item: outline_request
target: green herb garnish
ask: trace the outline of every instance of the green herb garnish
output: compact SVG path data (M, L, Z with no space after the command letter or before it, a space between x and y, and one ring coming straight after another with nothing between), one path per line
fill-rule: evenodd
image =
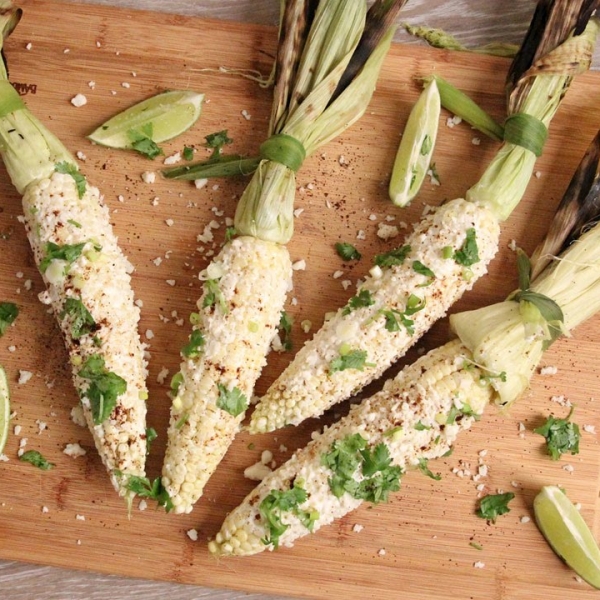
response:
M227 389L225 385L218 383L217 386L219 393L217 401L217 406L223 410L236 417L242 413L247 409L249 404L248 400L238 387L235 387L230 390Z
M414 271L428 278L428 282L419 286L419 287L426 286L431 284L435 278L435 273L428 267L421 262L417 260L412 262L412 267Z
M374 301L371 294L369 290L361 289L358 294L352 297L349 301L347 305L342 312L343 315L348 315L353 311L359 308L366 307L373 305Z
M410 245L406 245L386 253L380 254L375 256L374 261L375 265L382 267L389 267L403 264L404 261L412 249Z
M27 462L41 470L49 470L53 468L55 464L48 461L44 458L40 452L33 450L29 450L24 452L20 457L19 455L19 460L23 462Z
M292 351L291 329L292 331L293 320L286 311L282 311L280 317L279 327L281 342L283 347L285 351Z
M424 458L419 458L418 463L418 467L421 472L425 475L437 481L441 480L441 474L435 474L429 469L428 464L428 460Z
M207 308L218 304L224 314L228 313L228 307L218 283L219 280L215 279L210 279L205 281L205 291L206 291L203 302L203 308Z
M163 487L160 476L151 481L148 477L129 476L126 487L137 496L154 500L161 506L165 508L166 512L170 512L173 508L173 504L167 490Z
M127 132L127 136L131 142L132 149L144 156L150 159L153 159L160 155L164 154L163 150L152 140L153 132L153 127L152 122L145 124L138 130L132 129Z
M102 423L109 417L116 405L117 397L126 392L127 386L127 382L115 373L107 370L105 366L105 359L100 355L96 354L88 357L81 368L78 373L79 377L89 380L89 385L87 390L81 394L89 399L94 424L98 425Z
M154 440L157 439L158 435L155 429L151 427L147 428L146 429L146 442L147 448L146 453L149 454L150 452L151 445Z
M66 161L55 164L55 171L62 174L66 174L70 175L73 179L76 185L77 192L80 199L84 196L86 189L86 180L84 176L80 173L76 165Z
M579 453L580 430L578 425L570 420L575 407L571 407L571 410L565 419L557 419L550 415L546 422L540 427L533 430L536 433L541 435L546 439L547 451L553 460L559 460L562 454L570 453L571 455L575 455Z
M184 146L182 153L184 160L189 161L193 160L194 156L194 150L193 148L188 146Z
M466 237L465 241L460 249L454 252L454 260L459 264L467 267L479 262L480 258L478 252L478 247L476 239L476 232L475 228L469 228L466 233Z
M335 244L335 248L338 255L341 259L345 261L356 260L360 260L362 256L361 254L352 244L348 243L339 242Z
M205 343L204 337L201 331L197 329L194 329L191 334L188 343L182 348L181 353L184 357L189 358L196 358L199 356L202 349Z
M39 269L41 273L45 273L50 264L54 260L63 260L70 264L71 264L80 257L87 242L71 245L67 244L63 245L58 245L52 242L47 242L46 247L46 255L40 262Z
M479 517L495 522L498 516L508 513L510 509L507 504L516 496L511 492L500 494L488 495L481 499L480 502L479 507L476 513Z
M333 373L350 369L364 370L365 366L376 366L372 363L366 363L367 352L362 350L351 350L342 354L331 361L329 369L330 373Z
M19 313L17 305L11 302L0 302L0 337L3 336L7 329L16 319Z
M66 299L63 310L60 315L60 318L63 319L68 315L71 321L71 337L74 339L79 339L83 336L95 332L98 328L94 319L81 300L81 299L70 297Z

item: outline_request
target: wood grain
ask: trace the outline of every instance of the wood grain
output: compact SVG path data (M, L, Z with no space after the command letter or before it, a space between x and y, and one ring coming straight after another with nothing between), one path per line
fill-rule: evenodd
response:
M43 289L19 223L20 203L2 170L0 231L12 233L0 242L0 281L4 298L18 301L23 314L0 344L0 360L10 375L20 435L11 437L6 451L12 460L0 464L0 558L213 587L318 598L397 598L400 589L407 598L584 598L592 596L552 554L531 522L522 524L521 516L530 516L534 493L543 483L561 483L582 506L583 515L597 527L599 456L595 435L584 434L580 456L554 464L541 454L540 438L529 432L550 412L565 414L549 397L563 394L577 404L577 421L600 427L593 398L600 393L600 379L595 371L600 320L596 317L572 339L557 342L545 360L560 367L554 378L536 377L530 393L506 416L492 411L461 440L454 455L435 467L445 476L439 484L414 473L405 477L402 490L388 505L362 509L289 550L241 560L213 562L203 542L216 532L223 517L253 486L241 473L269 447L279 462L308 440L316 421L293 430L256 438L240 435L193 514L182 517L135 510L130 521L109 485L87 433L68 420L76 398L64 366L66 356L56 327L35 296ZM226 127L235 142L231 150L252 153L265 135L270 96L250 81L203 70L225 65L267 71L275 44L274 28L85 5L71 6L31 0L23 3L26 16L6 48L13 81L37 86L26 98L29 107L73 149L85 152L84 172L103 191L123 247L136 266L134 285L144 304L141 331L152 330L149 423L161 433L148 462L151 475L159 472L168 412L166 386L155 381L163 366L174 372L188 331L175 323L191 313L200 287L195 275L209 260L195 239L209 221L231 215L245 182L222 182L199 191L190 185L159 180L150 186L141 182L140 173L160 165L88 144L83 136L113 113L163 88L191 87L206 93L209 101L195 130L164 147L168 155L187 144L200 144L204 135ZM396 45L386 61L374 100L363 120L303 165L296 205L303 209L290 247L293 258L307 260L307 271L295 273L294 340L298 348L304 338L298 323L309 318L317 328L325 312L345 302L348 296L331 274L341 267L353 282L367 270L370 256L390 246L375 236L377 223L390 215L409 224L417 220L424 205L461 195L478 177L498 146L491 142L471 143L475 134L465 126L441 129L435 158L443 186L426 185L420 199L404 212L392 208L384 189L399 134L418 92L412 77L437 71L461 86L499 118L503 112L502 89L506 60ZM597 73L578 78L551 128L551 137L523 203L505 226L501 251L488 276L457 307L470 308L504 296L514 285L514 256L506 247L512 238L530 252L541 237L574 167L600 123L600 116L589 101L600 84ZM451 473L456 468L475 472L483 449L490 472L485 490L516 489L512 512L492 527L473 515L477 494L473 480ZM332 250L333 241L354 239L361 228L368 237L358 244L366 259L353 268L340 264ZM14 460L21 436L58 466L44 474ZM261 392L291 357L274 354L257 390ZM7 598L20 600L12 562L0 570L0 589L12 582ZM73 460L61 453L65 443L77 441L90 450L84 458ZM423 341L423 348L431 347L447 337L442 322ZM77 110L68 101L78 91L88 95L88 105ZM35 377L23 387L16 384L19 369L31 370ZM92 597L95 574L79 597ZM201 534L195 544L184 533L193 527ZM47 421L49 428L39 435L36 419ZM523 439L518 434L518 422L528 427ZM571 475L561 468L567 462L575 467ZM217 243L222 240L224 226L215 231ZM361 533L352 532L355 522L365 526ZM484 547L480 552L468 544L474 540ZM473 569L475 561L484 561L485 569Z

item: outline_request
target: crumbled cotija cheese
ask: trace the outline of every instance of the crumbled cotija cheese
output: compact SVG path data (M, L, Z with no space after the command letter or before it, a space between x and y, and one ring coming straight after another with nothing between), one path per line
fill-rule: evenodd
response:
M79 94L75 95L71 100L71 104L76 107L78 108L83 106L87 103L87 99L85 95L79 93Z
M67 443L64 449L63 453L72 458L77 458L86 455L86 450L81 447L79 443Z

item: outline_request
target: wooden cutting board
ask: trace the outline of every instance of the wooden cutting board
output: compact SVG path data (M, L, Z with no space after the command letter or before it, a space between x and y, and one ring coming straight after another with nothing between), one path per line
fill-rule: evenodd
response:
M78 402L65 365L67 358L57 327L36 296L43 289L20 222L20 199L0 170L0 299L16 301L22 311L16 323L0 341L0 359L10 378L18 434L11 434L5 452L11 460L0 464L0 557L139 577L314 598L507 599L592 598L591 588L575 579L544 542L532 521L532 500L542 484L561 484L581 507L582 514L598 534L600 455L596 434L583 432L580 454L554 463L543 453L542 438L531 431L551 412L562 417L569 411L550 399L561 395L576 405L575 421L599 428L600 378L596 366L600 343L600 318L595 318L548 351L543 364L559 367L555 376L535 375L530 392L506 415L493 409L460 440L453 455L433 467L443 475L439 483L413 472L404 477L402 490L387 504L363 508L288 549L244 559L214 561L207 552L206 541L217 532L222 519L254 486L242 473L269 448L278 464L308 440L321 421L259 437L240 434L193 513L183 517L134 509L131 520L110 485L87 432L70 421L70 410ZM206 134L227 128L234 152L253 153L266 134L271 94L249 79L219 72L220 67L268 72L276 42L276 29L84 5L29 0L22 3L26 15L6 47L11 80L18 84L30 109L74 151L85 154L82 170L105 194L123 248L136 267L134 286L143 304L141 329L151 348L149 422L159 433L147 465L150 476L159 475L169 409L168 384L156 382L161 369L178 370L178 352L190 333L186 322L201 291L196 275L206 265L213 246L195 241L211 220L217 221L214 250L223 242L225 217L231 217L245 181L217 181L198 191L192 184L160 180L148 185L141 180L142 171L158 171L161 162L91 145L84 136L114 113L165 88L190 88L207 94L202 117L193 130L164 146L167 156L192 143L200 147ZM413 77L438 72L465 90L499 119L503 113L503 79L509 63L503 59L395 45L384 65L378 88L366 115L360 122L305 162L298 179L296 234L290 245L293 260L306 260L306 270L295 272L293 341L297 350L306 338L299 323L310 319L316 331L326 313L347 301L341 280L357 281L369 268L371 255L401 244L401 238L386 242L376 237L377 226L389 217L410 228L426 205L460 196L475 182L498 147L463 124L450 128L443 114L435 159L442 186L426 183L419 199L402 211L387 201L386 187L399 137L418 89ZM577 163L600 124L596 103L600 76L593 73L579 77L565 99L524 200L505 225L500 252L489 273L456 308L473 308L504 297L516 283L514 253L507 247L511 239L531 253L544 231ZM492 526L474 515L480 482L485 484L484 493L510 489L517 494L510 511ZM57 465L45 473L15 459L21 438ZM332 249L335 241L355 242L365 258L357 264L343 264ZM292 356L273 353L256 391L263 392ZM418 347L426 350L447 339L447 323L437 324ZM61 451L73 441L88 449L87 456L73 460ZM87 105L76 109L69 101L77 92L87 95ZM18 385L19 369L34 373L29 383ZM477 482L472 479L481 462L489 472ZM348 409L345 405L323 419L327 423ZM197 529L196 543L185 533Z

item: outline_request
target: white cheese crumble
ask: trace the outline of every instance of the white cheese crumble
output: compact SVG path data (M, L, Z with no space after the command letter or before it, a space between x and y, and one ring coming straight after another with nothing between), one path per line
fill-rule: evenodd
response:
M529 516L522 516L520 519L520 523L525 524L530 522L531 520Z
M174 220L170 218L169 218L165 220L166 225L170 227L172 227L174 224Z
M87 100L86 96L80 93L76 95L71 99L71 104L76 107L78 108L83 106L87 104Z
M42 506L41 511L41 512L45 514L49 512L49 510L47 506Z
M377 235L380 239L387 240L397 237L399 234L399 230L397 226L393 225L389 225L385 223L381 222L378 226Z
M385 548L382 548L378 550L377 555L380 556L384 556L386 555L386 551Z
M9 457L5 454L0 454L0 462L7 462L9 461Z
M14 435L19 436L22 430L22 426L20 425L15 425L14 429L13 430Z
M86 519L84 515L78 514L76 516L76 520L85 521Z
M86 450L81 447L79 443L68 443L63 450L63 453L72 458L77 458L86 455Z
M456 116L448 117L446 121L446 126L450 128L452 128L457 125L458 125L462 122L462 118L458 116L454 115Z
M559 369L555 366L544 366L539 369L539 371L540 375L545 376L549 376L556 375Z
M305 270L306 270L306 261L303 259L297 261L292 264L292 268L294 271Z
M70 413L71 419L75 424L81 427L86 427L87 425L84 415L82 405L78 404L72 408Z
M477 561L473 563L473 567L478 569L482 569L485 567L485 563L481 561Z
M172 165L177 163L181 161L181 152L177 152L165 158L163 162L166 165Z
M245 109L244 108L241 112L241 115L245 118L243 119L250 120L251 118L251 114Z
M155 182L156 177L156 173L152 171L146 171L141 174L141 179L146 183L150 184Z
M260 461L244 469L244 477L253 481L261 481L272 472L271 468L267 465L262 463L262 461Z
M148 505L146 500L145 499L141 499L139 502L138 506L138 510L142 511L146 510Z
M176 284L176 280L170 279L168 280L166 280L166 282L169 286L174 287Z
M169 374L169 369L165 368L167 367L163 367L160 371L157 376L157 383L161 384L162 385L165 381Z
M208 179L204 178L200 178L202 179L198 179L194 180L194 184L196 188L196 189L200 189L204 188L207 184L208 183Z
M18 383L19 385L23 385L25 384L32 378L33 374L32 372L24 370L19 370L19 376Z
M595 425L585 424L582 426L583 431L594 435L596 434Z
M187 531L186 532L187 537L188 536L190 540L194 541L194 542L198 540L198 531L195 529L191 529Z
M28 42L25 47L26 50L30 51L32 48L33 47L31 42Z
M352 530L355 533L360 533L364 528L364 526L360 524L356 523L358 524L354 524Z

